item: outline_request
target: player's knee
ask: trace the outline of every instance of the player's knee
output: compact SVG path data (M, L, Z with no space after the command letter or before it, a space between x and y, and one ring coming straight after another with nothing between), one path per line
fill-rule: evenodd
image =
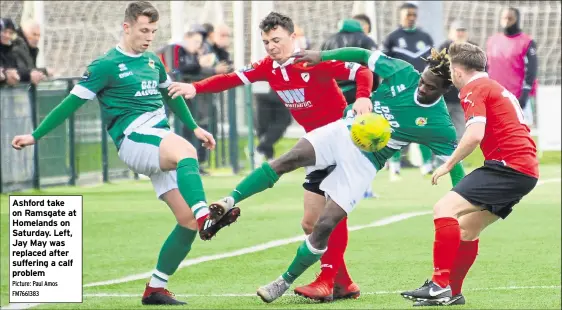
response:
M461 240L466 241L472 241L478 239L480 231L473 229L467 229L461 226Z
M183 159L188 158L192 158L197 159L197 151L193 145L183 138L177 135L172 133L167 135L160 143L160 157L161 167L164 169L175 169L177 163Z
M307 219L303 219L301 222L301 226L303 230L306 235L310 235L312 232L314 227L314 223L311 221Z

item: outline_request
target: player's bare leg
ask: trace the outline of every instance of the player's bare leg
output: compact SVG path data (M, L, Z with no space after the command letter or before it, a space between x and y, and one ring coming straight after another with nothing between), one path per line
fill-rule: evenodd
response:
M359 287L352 281L348 273L343 257L347 246L348 235L346 218L344 218L336 227L330 236L328 243L328 250L321 258L321 272L317 276L315 280L307 285L300 286L294 289L297 294L311 299L324 301L328 299L357 298L360 293ZM305 191L304 198L305 207L303 219L301 223L303 230L306 235L310 235L314 226L325 206L326 201L325 196L309 191Z
M167 290L167 285L169 277L173 275L183 260L189 253L193 242L197 234L198 226L197 222L191 210L181 195L178 189L173 189L163 194L161 197L167 204L176 218L177 223L176 225L161 248L156 268L149 282L146 286L142 299L142 303L146 305L180 305L186 303L176 300L171 292Z
M405 291L400 294L405 298L420 301L432 300L434 303L445 304L450 301L453 296L450 284L451 273L461 241L461 228L458 219L463 216L476 212L481 212L482 208L473 205L457 193L451 190L435 204L434 209L435 239L434 244L434 269L433 276L431 281L426 281L420 288L410 291Z
M236 221L239 215L239 208L230 209L229 215L223 219L214 221L209 218L209 212L201 178L199 171L199 166L196 149L185 139L171 132L163 138L160 144L160 166L163 171L172 170L176 170L178 187L179 191L191 209L198 224L200 237L204 240L209 240L222 228Z
M299 140L292 149L278 158L262 164L262 166L256 169L239 183L231 195L213 203L209 206L210 214L210 218L214 220L219 220L233 208L235 204L253 195L272 187L283 174L290 172L302 167L314 165L316 160L315 152L311 143L304 138Z
M341 220L347 216L346 212L332 200L328 199L324 210L315 225L312 232L299 247L296 255L286 272L280 277L274 281L258 289L257 293L264 302L271 302L283 295L293 282L307 269L319 260L321 256L325 253L329 237L332 231ZM325 298L326 301L331 300L331 296Z

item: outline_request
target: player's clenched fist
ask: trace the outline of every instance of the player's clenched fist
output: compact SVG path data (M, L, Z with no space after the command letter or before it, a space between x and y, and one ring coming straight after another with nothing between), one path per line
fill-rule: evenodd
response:
M368 98L362 97L364 98L357 98L352 108L356 115L361 115L366 114L372 112L373 105L370 99Z
M185 99L189 99L193 98L196 94L196 90L194 86L192 84L186 83L174 82L168 87L169 95L172 99L174 99L179 96L183 96Z
M209 150L213 150L215 147L216 143L214 138L212 134L199 127L194 130L194 132L195 136L200 140L203 142L203 146Z
M15 136L12 142L12 147L17 150L20 150L27 146L35 144L35 140L33 136L30 134L26 134L28 135L21 135Z
M300 51L296 53L295 53L291 56L295 57L295 63L304 62L313 65L320 63L322 60L321 53L320 51L306 50L304 51Z

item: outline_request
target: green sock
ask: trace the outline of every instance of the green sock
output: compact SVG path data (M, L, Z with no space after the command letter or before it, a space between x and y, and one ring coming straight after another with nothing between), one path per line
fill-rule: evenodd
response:
M156 269L161 272L167 275L172 275L177 269L182 261L187 255L195 238L197 231L186 228L179 225L177 225L168 237L161 249L158 260Z
M292 283L307 269L319 260L324 253L314 254L308 247L305 240L299 247L295 257L285 273L281 276L289 283Z
M177 178L178 188L182 196L192 210L195 217L197 219L206 214L208 214L208 210L203 185L199 171L199 165L197 160L193 158L186 158L178 162L177 169Z
M419 144L420 151L422 156L423 164L426 164L431 163L432 157L432 153L431 149L424 145Z
M235 201L237 203L253 195L263 191L274 186L274 185L279 179L279 177L275 171L271 167L269 163L265 162L258 168L253 171L238 184L235 189L231 194Z

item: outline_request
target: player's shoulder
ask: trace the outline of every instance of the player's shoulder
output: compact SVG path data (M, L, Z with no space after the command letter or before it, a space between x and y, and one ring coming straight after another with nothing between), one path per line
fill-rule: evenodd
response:
M101 55L100 55L94 59L91 63L91 65L98 66L107 66L113 64L118 61L122 54L118 52L116 48L111 48Z

